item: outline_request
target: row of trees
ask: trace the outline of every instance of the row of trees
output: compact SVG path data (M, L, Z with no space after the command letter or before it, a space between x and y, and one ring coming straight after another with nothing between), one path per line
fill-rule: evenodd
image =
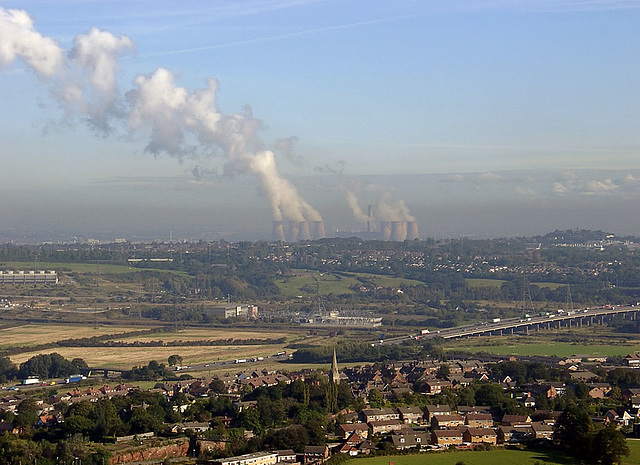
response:
M40 354L33 357L22 363L19 368L7 357L0 357L0 382L5 382L16 379L25 379L29 377L34 377L50 379L51 378L62 378L79 373L89 368L82 358L75 358L70 361L57 353Z
M351 342L343 342L335 348L337 357L344 362L379 362L391 360L403 360L435 358L440 360L445 356L442 347L436 343L429 342L423 343L413 340L407 340L404 344L373 345L369 343ZM328 346L319 346L310 348L300 348L293 353L293 363L328 363L332 361L333 348Z

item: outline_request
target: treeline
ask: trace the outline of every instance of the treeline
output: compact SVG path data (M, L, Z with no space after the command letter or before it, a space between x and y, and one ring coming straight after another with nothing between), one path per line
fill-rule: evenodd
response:
M381 345L370 343L344 342L335 347L337 358L342 362L373 362L395 360L409 360L433 358L442 359L444 355L442 348L436 343L428 343L421 345L413 341L402 344L395 344ZM309 348L301 348L294 352L292 360L295 363L331 363L334 348L327 346Z
M85 361L80 358L74 358L71 362L56 352L50 354L39 354L22 363L19 368L7 357L0 357L0 382L5 382L16 379L25 379L29 377L48 378L62 378L85 371L88 367Z

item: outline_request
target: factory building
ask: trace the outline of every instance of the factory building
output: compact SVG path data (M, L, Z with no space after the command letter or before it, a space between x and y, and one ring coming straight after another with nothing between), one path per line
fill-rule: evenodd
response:
M28 271L0 271L0 284L57 284L58 282L57 272L49 270L46 271L42 270L30 270Z
M227 319L228 318L235 318L256 319L258 316L258 307L254 305L233 305L226 305L207 307L205 310L207 314Z

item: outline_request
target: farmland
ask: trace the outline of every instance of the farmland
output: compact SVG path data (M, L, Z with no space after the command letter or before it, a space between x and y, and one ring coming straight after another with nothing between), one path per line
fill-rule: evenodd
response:
M44 324L22 324L0 329L0 349L5 349L11 347L28 347L38 344L55 342L61 340L75 338L73 339L83 338L128 332L140 329L130 326L122 326L102 325L98 326L92 325L62 324L58 325Z
M149 361L154 360L165 363L170 355L175 354L182 356L185 364L204 363L221 360L221 361L232 360L236 358L245 358L270 355L278 351L284 350L284 345L270 345L254 345L220 346L207 347L199 346L173 347L111 347L89 348L84 347L58 348L41 351L24 353L10 357L13 362L19 364L33 356L42 353L58 353L67 359L80 358L84 359L90 367L107 367L128 369L134 366L146 365Z
M294 332L265 330L258 333L247 329L231 330L220 328L191 328L174 331L153 331L153 327L142 328L138 326L98 326L71 324L52 325L30 324L10 327L0 330L0 336L3 343L0 348L22 347L27 348L32 345L46 343L53 343L61 340L87 338L96 336L115 335L107 341L128 343L135 346L115 347L53 347L42 350L30 351L26 350L19 354L10 356L13 362L19 364L40 353L58 353L69 359L82 358L91 366L123 368L146 364L151 360L164 361L172 354L179 353L187 364L265 356L284 350L288 343L301 341L318 342L318 338L311 338ZM141 330L145 330L145 334L138 334L131 336L120 336L119 334ZM252 340L252 344L242 344L242 340ZM175 345L163 346L171 343Z

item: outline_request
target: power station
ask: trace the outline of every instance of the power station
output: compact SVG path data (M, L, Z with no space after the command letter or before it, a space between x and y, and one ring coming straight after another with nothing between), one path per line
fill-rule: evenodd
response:
M306 221L274 221L272 235L273 240L278 241L295 242L309 240L314 240L326 238L325 226L323 221L314 221L310 222ZM285 231L285 224L286 226L286 234Z
M358 237L368 240L394 241L399 242L407 240L414 240L419 239L419 233L417 221L381 221L379 230L375 231L372 226L373 218L367 222L367 231L340 231L336 232L336 237ZM327 237L323 221L273 221L272 240L280 242L294 242L323 239Z

